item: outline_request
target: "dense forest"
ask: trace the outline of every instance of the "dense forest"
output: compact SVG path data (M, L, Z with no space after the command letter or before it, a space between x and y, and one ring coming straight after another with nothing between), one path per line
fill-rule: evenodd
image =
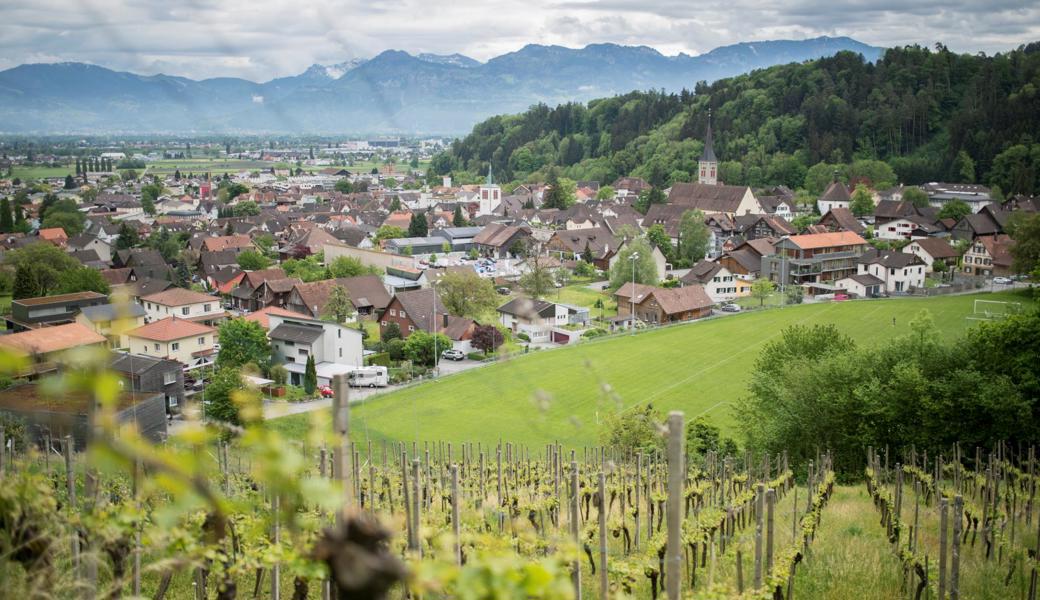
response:
M781 184L817 193L821 176L838 168L848 177L850 164L886 163L894 180L912 185L930 181L976 182L994 185L1005 193L1040 193L1040 41L994 56L955 54L939 44L933 49L916 46L889 49L875 65L850 52L809 62L772 67L675 94L650 91L552 107L538 105L519 115L496 116L485 121L433 160L431 175L454 174L457 181L474 181L492 166L499 181L544 180L553 166L569 179L608 182L622 175L642 176L656 186L690 180L700 152L710 109L721 175L726 183L762 186Z

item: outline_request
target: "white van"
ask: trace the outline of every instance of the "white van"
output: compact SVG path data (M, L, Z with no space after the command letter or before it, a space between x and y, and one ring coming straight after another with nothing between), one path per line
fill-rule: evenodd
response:
M388 371L386 366L370 366L357 369L350 372L348 378L348 385L351 387L386 387L388 384Z

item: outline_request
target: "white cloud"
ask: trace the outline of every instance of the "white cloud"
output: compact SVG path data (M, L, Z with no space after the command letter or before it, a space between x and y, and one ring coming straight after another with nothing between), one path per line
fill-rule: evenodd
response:
M393 48L411 52L462 53L483 60L534 43L574 46L603 42L651 46L667 54L705 52L717 46L751 40L843 35L882 46L943 42L956 51L1000 51L1040 38L1040 10L1034 1L1000 0L979 3L967 0L854 0L838 3L815 0L793 0L782 3L747 0L708 4L686 0L527 0L519 2L392 0L373 3L356 0L332 0L320 3L296 3L279 0L188 0L178 3L136 0L37 0L32 3L0 3L0 21L5 24L0 43L0 69L28 62L81 61L147 74L162 72L193 77L238 76L260 81L301 72L312 63L336 63Z

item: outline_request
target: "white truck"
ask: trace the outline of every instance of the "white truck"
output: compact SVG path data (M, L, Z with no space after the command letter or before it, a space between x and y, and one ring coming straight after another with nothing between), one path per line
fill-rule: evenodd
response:
M387 366L375 366L362 367L351 371L348 376L348 385L351 387L386 387L389 383Z

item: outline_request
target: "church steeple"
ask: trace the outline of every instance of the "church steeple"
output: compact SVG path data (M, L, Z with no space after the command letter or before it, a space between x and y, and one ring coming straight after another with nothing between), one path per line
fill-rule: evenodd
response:
M494 181L491 164L489 162L489 166L486 183L481 185L479 191L479 203L478 216L492 213L501 203L501 188Z
M717 172L718 162L713 147L713 136L711 126L711 112L709 107L708 114L708 121L703 152L699 160L699 175L698 179L699 183L713 185L717 184Z
M486 185L490 186L494 185L494 181L492 171L492 166L490 162L489 163L489 168L486 181Z

